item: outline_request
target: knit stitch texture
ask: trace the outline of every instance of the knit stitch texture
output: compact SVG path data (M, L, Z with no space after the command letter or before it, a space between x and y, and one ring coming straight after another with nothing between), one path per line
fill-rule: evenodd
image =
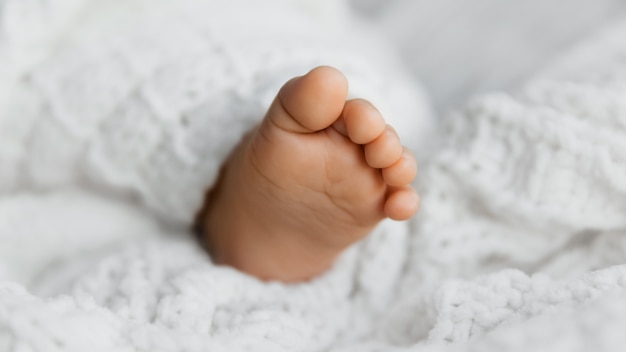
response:
M498 93L476 98L446 126L440 137L445 144L422 165L419 185L424 206L417 219L409 223L383 222L367 239L346 251L329 272L305 284L265 283L227 267L215 266L186 230L226 156L244 132L257 123L282 82L319 64L332 64L348 74L352 95L370 98L415 149L430 126L426 101L382 47L345 40L358 37L336 3L267 1L275 18L258 18L252 1L177 2L60 0L36 1L0 1L3 27L0 31L0 88L9 96L0 105L0 351L590 351L619 351L626 343L626 266L626 190L626 21L611 27L570 53L514 95ZM41 24L26 35L14 26L29 20Z

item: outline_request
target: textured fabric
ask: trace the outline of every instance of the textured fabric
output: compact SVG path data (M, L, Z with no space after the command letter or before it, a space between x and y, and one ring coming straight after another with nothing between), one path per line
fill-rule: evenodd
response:
M105 2L72 1L22 2L1 1L3 18L17 22L24 13L11 6L49 9L50 27L20 39L2 26L0 34L8 39L1 65L13 81L0 81L9 96L0 109L0 351L590 351L620 351L625 343L626 299L626 229L626 64L626 22L610 28L569 54L514 95L499 93L477 98L445 126L441 149L422 164L419 184L424 208L413 223L383 222L367 239L346 251L330 271L312 281L299 284L264 283L227 267L215 266L185 230L226 154L248 128L258 121L283 80L321 63L336 65L348 74L353 95L372 99L409 142L418 148L429 119L418 88L412 87L395 64L371 43L346 46L347 41L327 33L343 32L350 39L349 21L334 3L265 2L262 9L272 18L256 16L254 2ZM32 56L27 47L40 47L37 40L50 45ZM21 54L20 66L4 58Z
M498 93L476 98L444 127L444 146L423 170L421 184L423 208L412 228L410 254L399 296L405 301L394 307L389 330L404 344L417 341L467 343L463 350L590 350L587 340L600 342L598 350L621 350L621 337L617 332L623 318L608 312L603 299L614 301L624 296L624 262L626 258L626 198L625 194L626 170L625 99L626 79L624 62L626 21L603 30L601 34L566 55L513 95ZM502 268L515 268L523 271L496 272ZM414 319L421 312L428 323Z
M410 84L381 44L375 46L350 40L346 24L307 9L306 4L272 1L261 4L243 1L225 2L187 1L179 2L121 1L83 3L79 16L63 28L52 30L47 39L55 45L44 59L27 56L28 50L14 50L24 64L13 70L16 84L6 88L8 100L0 106L3 147L0 153L0 192L11 192L22 189L49 189L81 183L101 186L105 190L137 197L165 219L178 224L188 224L201 204L204 189L212 184L222 160L246 131L262 118L264 111L282 83L320 64L333 64L345 72L352 84L351 94L372 100L414 147L427 130L428 108L417 88ZM2 32L16 48L27 48L34 43L12 35L13 31ZM25 6L7 2L5 17L17 16L11 22L19 22L23 13L12 8ZM69 0L55 0L44 6L35 2L27 4L34 8L67 5ZM60 15L50 10L51 24ZM319 5L318 12L336 10Z

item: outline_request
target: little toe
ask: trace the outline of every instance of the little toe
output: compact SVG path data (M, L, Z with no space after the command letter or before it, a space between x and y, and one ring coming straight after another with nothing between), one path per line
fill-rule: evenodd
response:
M409 184L415 177L417 173L417 162L411 153L406 148L400 159L390 166L382 169L382 175L386 184L392 186L404 186Z
M366 144L373 141L385 131L386 124L382 116L376 108L368 101L361 99L355 99L347 102L346 103L342 113L342 119L347 134L351 141L357 144Z
M417 211L419 207L419 197L416 191L409 186L398 188L391 191L385 203L384 210L386 215L393 220L406 220L413 216Z
M398 161L402 156L404 149L400 143L399 137L395 131L391 126L387 125L384 131L374 140L364 146L364 150L365 158L368 164L369 165L374 168L385 168L389 167Z
M282 87L267 113L267 119L279 127L290 132L305 133L315 132L326 128L338 119L344 107L348 89L347 80L341 72L331 67L321 66L312 70L303 76L295 78L289 81Z

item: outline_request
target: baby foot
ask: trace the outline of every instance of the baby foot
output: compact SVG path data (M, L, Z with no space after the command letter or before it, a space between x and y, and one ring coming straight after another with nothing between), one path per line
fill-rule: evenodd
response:
M418 194L408 185L416 175L417 167L413 156L403 148L396 133L369 102L357 99L347 101L347 81L339 71L329 67L317 67L304 76L292 79L282 87L261 124L242 141L227 161L217 184L211 193L205 208L203 240L216 263L230 265L262 279L289 281L307 280L327 270L340 252L348 246L364 237L385 217L400 220L408 219L418 210Z

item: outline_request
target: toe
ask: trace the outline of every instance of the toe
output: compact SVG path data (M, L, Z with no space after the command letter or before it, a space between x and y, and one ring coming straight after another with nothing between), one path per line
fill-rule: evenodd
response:
M395 163L401 158L404 149L400 143L399 137L395 131L391 126L387 125L384 131L373 141L364 146L365 159L370 166L374 168L385 168L389 167Z
M351 141L357 144L366 144L371 142L381 135L385 129L386 125L382 116L376 108L368 101L361 99L356 99L346 102L342 114L342 120L347 134Z
M344 107L348 89L347 80L341 72L331 67L321 66L312 70L304 76L292 79L283 86L268 111L267 119L279 127L290 132L305 133L315 132L328 127L339 118Z
M404 186L409 184L415 177L417 173L417 163L415 159L409 151L405 149L400 159L390 166L386 168L382 169L382 175L386 184L392 186Z
M419 207L419 197L413 188L407 186L393 190L389 195L385 203L384 210L386 215L393 220L407 220L416 213Z

